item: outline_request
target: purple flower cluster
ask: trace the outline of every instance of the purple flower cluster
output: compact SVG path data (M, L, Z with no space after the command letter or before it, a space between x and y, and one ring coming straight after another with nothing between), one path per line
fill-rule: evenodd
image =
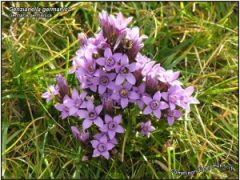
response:
M180 118L183 110L190 111L190 104L198 104L198 100L191 96L193 92L193 87L183 88L181 83L178 79L180 73L170 70L166 70L154 61L141 54L140 51L143 47L143 40L148 37L140 35L139 27L128 28L128 24L132 21L132 17L126 18L119 12L117 16L109 15L104 10L99 16L101 26L101 30L96 33L94 37L88 38L82 32L78 37L81 48L76 52L69 74L74 74L80 84L79 90L76 88L71 89L65 79L61 76L57 77L57 85L51 85L48 89L42 96L48 102L55 97L57 101L55 105L56 109L61 113L61 118L73 117L81 119L81 131L75 126L71 127L72 132L77 139L83 143L89 142L93 150L93 157L102 156L108 159L112 150L118 143L116 137L125 131L122 124L123 110L137 104L143 115L148 117L149 121L140 123L141 129L141 133L146 136L149 136L151 132L155 130L150 121L151 117L158 119L163 118L167 119L169 125L172 125L176 119ZM96 133L91 137L91 133Z

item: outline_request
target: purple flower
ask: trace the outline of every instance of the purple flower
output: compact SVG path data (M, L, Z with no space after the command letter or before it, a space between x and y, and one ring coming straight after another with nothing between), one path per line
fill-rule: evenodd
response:
M151 132L155 130L156 129L152 126L151 125L151 121L150 120L145 123L142 122L141 125L141 133L146 136L149 136Z
M100 128L101 131L107 133L110 139L113 139L114 138L116 133L124 133L124 130L122 126L118 124L121 122L121 115L118 115L112 118L112 117L107 114L105 116L105 123L102 128Z
M59 93L58 86L51 85L46 89L48 90L44 93L43 93L41 97L45 99L46 99L47 104L52 98L53 98L57 95L59 95Z
M190 104L199 104L200 102L195 98L191 96L194 90L195 89L191 86L183 90L182 95L180 98L179 104L178 105L183 108L188 112L190 111Z
M143 99L144 103L148 106L144 109L143 114L149 114L153 112L154 115L158 118L162 117L161 116L161 110L164 109L165 109L169 107L168 104L163 101L159 101L161 100L161 95L160 91L158 91L154 94L153 98L147 96L143 96Z
M85 76L86 75L91 77L95 74L96 70L96 63L94 59L92 57L93 52L88 51L90 52L86 51L88 50L85 51L89 53L86 53L87 58L86 56L86 58L82 58L80 61L80 65L76 71L77 71L76 73L81 76Z
M66 95L63 99L63 103L61 104L59 104L55 105L55 107L58 111L62 112L61 113L60 117L63 119L64 119L69 116L70 106L69 108L68 101L66 101L70 98Z
M132 86L131 84L127 83L122 86L117 86L115 89L113 95L112 93L112 97L114 100L118 100L120 103L122 108L128 107L127 106L129 102L129 100L135 100L139 99L139 95L135 92L131 90Z
M115 67L120 59L122 55L119 53L112 54L112 52L110 48L106 48L104 52L104 57L99 58L95 61L100 65L105 67L104 68L107 70L105 71L110 71L114 69L115 69Z
M71 130L75 137L80 141L84 143L85 142L89 139L89 133L84 131L82 131L80 132L78 128L75 126L71 126Z
M103 121L99 115L102 110L102 105L101 105L94 107L94 104L90 101L88 101L87 104L87 111L83 110L79 110L79 116L83 118L84 118L84 120L82 124L84 130L90 127L93 123L100 128L103 126Z
M138 27L134 27L131 29L127 29L126 38L126 39L131 42L127 43L132 45L127 47L128 52L127 53L130 59L135 59L136 56L139 51L143 48L144 44L143 45L142 40L147 38L147 36L143 35L144 36L140 36L139 29Z
M109 159L109 150L111 150L114 146L114 144L110 143L108 140L107 136L105 135L100 138L101 139L96 139L91 141L92 146L94 149L93 153L93 157L97 157L101 155L102 156L106 158L107 159Z
M102 94L108 89L106 88L110 89L114 89L115 85L114 85L113 81L116 76L116 74L114 73L107 73L101 70L98 70L97 73L96 77L97 75L98 77L98 90L99 94Z
M171 70L162 70L162 72L161 70L159 74L158 72L158 80L160 80L160 81L169 85L180 85L182 84L178 81L177 80L179 76L180 72L178 71L179 72L174 72Z
M116 78L115 84L116 83L118 85L122 84L125 81L123 80L127 80L130 84L134 85L136 83L136 79L132 72L134 72L136 69L136 64L134 63L129 64L129 61L127 55L123 54L125 55L122 55L120 63L121 65L116 67L116 71L118 74Z
M77 90L74 88L72 92L72 96L71 97L73 98L66 97L64 101L64 103L69 109L69 115L72 116L70 115L74 115L76 116L79 110L79 109L86 108L86 105L85 98L87 94L88 93L84 92L79 95Z
M101 11L103 12L99 13L99 20L101 24L103 31L104 35L109 35L112 29L109 21L109 16L107 12L105 11Z
M183 90L180 86L174 85L175 86L171 86L168 90L168 92L162 92L162 98L168 102L170 109L170 110L174 110L176 107L176 105L180 105L181 104L180 102L182 97L183 91Z
M57 83L59 90L59 94L60 92L61 97L63 97L68 94L68 90L69 90L68 84L66 80L63 76L59 75L57 76L56 77Z
M112 26L119 31L123 30L123 29L127 28L127 25L132 21L132 17L125 18L122 14L121 12L117 14L117 17L116 17L112 15L109 16L109 21Z
M138 53L135 59L136 61L136 66L138 70L142 70L147 63L153 60L151 60L151 59L145 56L140 53Z
M82 85L80 85L82 89L87 89L88 87L91 91L96 92L97 90L98 79L97 77L83 76L77 76L78 79L81 84Z
M90 38L88 39L88 43L96 47L97 49L101 49L106 47L107 45L106 40L108 39L104 38L103 33L101 30L100 32L95 35L95 38Z
M146 63L142 70L142 74L143 76L147 76L149 72L151 72L153 68L154 64L155 66L155 61L150 61Z
M168 123L170 126L174 123L175 119L180 118L182 114L180 111L176 110L168 110L167 113L167 117Z
M136 100L137 103L139 108L142 109L144 108L144 103L142 99L143 96L148 96L148 95L145 91L145 85L146 84L142 83L137 87L134 86L133 88L133 92L134 91L139 95L139 99Z
M107 136L107 133L105 133L101 132L101 133L96 134L92 137L95 137L93 138L98 140L103 136ZM112 139L108 139L108 142L113 143L111 144L117 145L118 143L117 139L114 137Z

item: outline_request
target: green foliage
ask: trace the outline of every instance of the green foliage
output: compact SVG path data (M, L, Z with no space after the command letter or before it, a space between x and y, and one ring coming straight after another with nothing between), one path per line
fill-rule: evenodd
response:
M2 7L2 165L2 177L7 178L115 178L121 179L135 178L237 178L238 170L238 83L237 75L238 63L238 2L108 2L104 3L100 2L3 2ZM98 15L102 9L114 14L121 12L126 16L133 16L133 26L139 26L142 32L150 37L145 43L143 53L154 59L167 69L181 70L181 79L185 86L193 85L196 90L196 96L202 104L191 106L192 111L184 116L170 128L165 121L152 120L157 129L148 139L138 135L136 126L139 116L127 117L125 126L127 131L120 141L116 155L109 161L102 159L92 159L88 161L81 161L84 151L80 144L72 136L70 130L70 120L62 121L58 118L58 113L50 104L46 104L41 98L41 94L45 91L46 87L54 82L54 75L61 73L67 75L67 69L74 54L79 47L77 41L77 33L86 32L90 37L99 28ZM9 16L11 6L22 7L72 7L70 12L57 12L49 19L20 18L16 19ZM210 166L217 163L225 163L233 166L233 171L217 169L213 169L204 173L186 176L171 173L172 169L183 171L192 171L201 166ZM68 80L74 83L73 77L68 74Z

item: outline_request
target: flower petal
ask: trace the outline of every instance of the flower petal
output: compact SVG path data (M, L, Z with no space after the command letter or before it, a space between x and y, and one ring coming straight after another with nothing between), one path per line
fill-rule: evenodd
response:
M110 139L113 139L114 138L116 133L113 131L108 131L108 135Z
M108 76L111 81L116 77L116 74L114 73L109 73Z
M124 128L121 126L119 124L115 131L119 133L124 133Z
M95 109L97 114L100 114L102 110L103 106L102 105L98 105Z
M168 101L168 93L166 92L162 92L161 95L164 100Z
M103 126L103 120L99 117L94 120L94 124L100 128Z
M184 90L184 94L188 95L189 96L193 93L194 89L191 85L190 87L189 87Z
M88 116L88 112L84 110L78 110L78 112L77 113L80 118L86 118Z
M127 107L128 103L128 99L126 98L121 98L121 107L123 108Z
M96 149L94 149L93 154L93 155L91 156L96 157L100 156L100 152Z
M106 144L108 140L106 135L103 135L99 140L100 142L105 144L105 142Z
M129 62L128 57L125 53L123 56L122 54L121 61L121 65L127 65Z
M153 112L156 117L159 118L161 117L161 113L160 109L156 109L158 110L154 110Z
M169 116L167 117L168 123L170 126L173 125L175 119L174 118L174 117Z
M125 78L120 74L118 74L115 81L116 85L118 85L122 84Z
M178 118L181 117L182 113L180 111L176 110L175 109L173 113L174 117Z
M80 132L76 126L71 126L71 130L72 132L76 137L80 135Z
M107 124L104 124L100 129L101 132L108 132L108 129Z
M113 149L115 145L111 143L107 143L107 150L109 150Z
M136 83L136 79L134 75L132 73L128 73L126 76L127 81L131 84L134 85Z
M55 105L55 108L59 111L63 111L65 106L62 104L57 104L59 105Z
M175 104L171 103L169 103L170 110L174 110L176 106Z
M107 159L109 159L109 152L107 151L103 152L100 154L105 157Z
M85 119L82 124L82 126L84 130L88 128L92 125L92 121L88 119Z
M104 52L104 57L108 58L112 56L112 52L110 48L106 48L106 50Z
M70 116L75 114L76 112L77 114L78 109L74 107L72 107L71 109L70 107L69 114Z
M142 98L144 103L147 105L148 105L152 100L153 99L147 96L143 96Z
M118 115L114 117L113 120L115 122L118 124L121 122L122 116L120 115Z
M103 94L106 90L107 87L105 86L100 85L99 84L98 89L99 94Z
M97 64L101 65L102 66L106 65L105 64L105 58L101 57L102 58L99 58L96 60Z
M110 123L108 122L112 121L112 117L110 115L106 114L104 118L105 122L106 123Z
M132 91L129 93L129 98L134 100L139 99L139 96L136 92Z
M77 99L78 97L78 91L74 88L72 91L72 99Z
M131 63L128 67L128 68L130 72L134 72L137 68L136 63Z
M160 101L160 106L159 104L160 109L167 109L169 106L166 102L162 101Z
M152 111L152 109L148 106L144 109L143 114L150 114Z
M161 95L160 91L158 91L154 94L153 99L159 101L160 101L161 97Z
M87 110L89 111L93 111L94 109L94 105L92 101L88 101L87 104Z
M96 148L99 143L100 142L96 140L92 140L91 143L93 148Z
M120 53L116 53L113 55L113 59L118 62L119 62L120 58L121 60L122 54Z

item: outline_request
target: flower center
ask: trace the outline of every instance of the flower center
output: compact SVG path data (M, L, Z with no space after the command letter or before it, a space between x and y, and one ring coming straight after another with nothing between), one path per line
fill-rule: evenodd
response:
M146 126L144 126L143 129L144 132L148 132L148 127Z
M106 59L106 65L109 66L113 66L115 64L115 60L111 58L107 58L109 59Z
M123 74L128 74L129 70L127 69L129 68L123 67L120 72Z
M120 96L125 98L128 97L128 91L125 89L121 89L120 92Z
M96 59L100 57L98 53L93 53L93 58Z
M158 109L159 105L159 103L155 100L153 100L150 104L151 109L155 110Z
M89 115L90 120L91 119L95 119L97 116L96 112L90 112Z
M106 76L101 76L100 78L100 82L98 82L102 85L106 86L109 82L109 78Z
M127 50L131 49L133 46L133 42L132 41L128 39L124 39L123 42L123 48Z
M99 143L97 147L98 151L103 152L107 149L106 148L105 144L101 143L100 144Z
M113 130L117 127L116 123L113 121L112 121L108 123L108 129Z

